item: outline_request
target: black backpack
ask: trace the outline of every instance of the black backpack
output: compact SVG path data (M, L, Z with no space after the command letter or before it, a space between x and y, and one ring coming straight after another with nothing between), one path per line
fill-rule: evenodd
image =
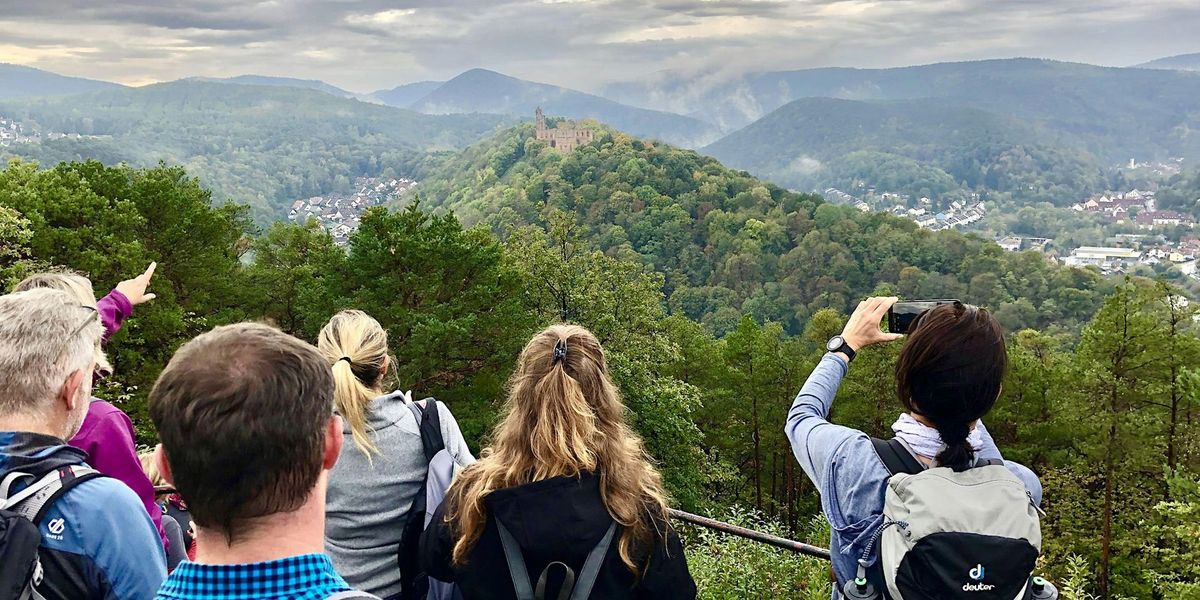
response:
M427 506L427 486L429 478L427 468L425 477L408 513L407 520L404 527L398 552L398 560L401 576L401 600L423 600L427 597L430 585L428 576L420 569L419 562L420 537L425 528L427 508L437 508ZM427 398L422 401L409 403L409 408L413 411L418 423L426 464L432 461L437 454L446 448L442 435L437 401L432 398Z
M0 483L0 566L0 600L42 600L43 596L34 588L42 583L43 572L39 556L41 537L39 526L51 506L65 493L81 482L104 475L84 465L60 467L47 473L23 490L10 494L13 484L21 480L36 477L30 473L10 472ZM46 525L49 533L55 534L56 527L60 533L64 524L52 522Z
M543 569L536 584L536 588L532 587L523 556L519 544L502 522L497 519L496 523L517 600L545 600L548 577L552 569L558 566L564 571L564 579L559 591L558 600L588 600L617 528L615 521L610 525L605 534L588 554L577 578L574 570L562 562L552 562Z

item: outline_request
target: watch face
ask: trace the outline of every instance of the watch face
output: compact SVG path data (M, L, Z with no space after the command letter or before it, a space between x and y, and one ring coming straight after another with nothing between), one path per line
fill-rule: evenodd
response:
M837 350L842 346L844 342L842 336L835 336L828 341L827 345L827 349L832 352Z

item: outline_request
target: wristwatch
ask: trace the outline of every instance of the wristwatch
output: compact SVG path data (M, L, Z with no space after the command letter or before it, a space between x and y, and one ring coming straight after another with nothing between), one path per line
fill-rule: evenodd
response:
M840 352L846 355L849 361L853 361L856 355L855 351L845 340L840 334L831 338L827 343L826 349L830 352Z

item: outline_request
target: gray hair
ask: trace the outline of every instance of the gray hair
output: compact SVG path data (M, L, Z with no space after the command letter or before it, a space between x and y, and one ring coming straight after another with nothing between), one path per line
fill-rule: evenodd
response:
M104 329L94 307L84 307L66 292L50 289L35 289L0 296L0 414L19 414L36 417L44 414L66 379L74 371L90 368Z
M18 292L41 288L57 289L68 293L78 303L85 306L97 306L97 302L92 286L92 282L86 277L74 271L64 270L65 271L38 273L30 276L17 284L12 291ZM105 375L112 374L113 368L100 346L96 346L95 353L96 369Z

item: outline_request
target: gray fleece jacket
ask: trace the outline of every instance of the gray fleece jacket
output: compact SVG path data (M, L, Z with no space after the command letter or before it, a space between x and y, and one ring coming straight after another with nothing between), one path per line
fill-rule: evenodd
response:
M330 475L326 511L325 549L332 559L337 572L354 588L387 598L401 592L397 554L401 535L409 510L425 476L427 467L416 420L400 391L373 399L369 412L369 424L374 429L373 438L381 453L368 458L354 442L348 425L344 430L344 448L338 461ZM474 462L456 421L445 405L438 403L443 437L448 451L459 464L464 466Z

